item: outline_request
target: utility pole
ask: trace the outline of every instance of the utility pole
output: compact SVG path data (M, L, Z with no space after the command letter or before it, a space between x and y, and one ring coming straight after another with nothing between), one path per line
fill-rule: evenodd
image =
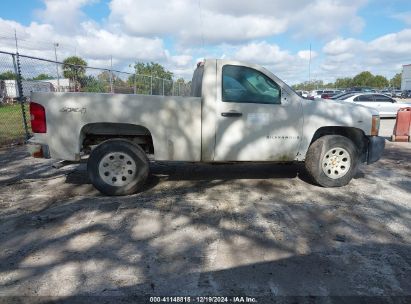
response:
M15 38L16 54L17 55L12 55L16 78L16 84L17 88L16 92L18 96L18 100L20 104L22 113L23 124L25 129L26 139L27 141L29 138L30 134L27 121L26 116L24 101L24 95L21 71L19 59L18 46L16 29L14 29Z
M55 55L56 66L57 82L57 91L60 92L60 79L58 65L57 51L56 50L59 45L59 43L53 43Z
M18 53L18 45L17 36L16 29L14 29L15 43L16 49L16 53Z
M137 88L136 84L137 86L136 80L137 74L136 63L134 63L134 94L137 94ZM130 67L133 65L129 64L129 68Z
M134 77L134 94L137 94L137 74L136 63L134 66L134 72L135 70Z
M112 62L112 54L110 57L111 66L110 75L110 92L113 93L113 82L112 67L113 69Z
M150 85L150 95L153 95L153 77L152 72L151 70Z

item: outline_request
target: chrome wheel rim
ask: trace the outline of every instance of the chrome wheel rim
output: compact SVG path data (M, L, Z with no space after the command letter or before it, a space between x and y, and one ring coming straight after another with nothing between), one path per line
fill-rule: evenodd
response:
M136 164L132 157L128 154L123 152L112 152L105 155L101 160L99 164L99 174L102 180L108 184L112 186L124 186L130 183L134 178L136 174Z
M346 175L350 168L351 164L351 160L350 155L346 149L338 147L330 149L326 152L321 163L323 172L325 173L325 175L332 179L337 179L342 177Z

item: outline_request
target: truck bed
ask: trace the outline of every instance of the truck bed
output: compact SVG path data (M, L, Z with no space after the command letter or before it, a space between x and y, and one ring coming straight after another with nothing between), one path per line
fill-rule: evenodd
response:
M48 144L51 158L70 160L75 160L79 158L84 130L87 125L99 123L114 123L129 124L144 127L150 132L153 141L155 160L170 160L201 161L201 98L197 97L156 96L97 93L32 93L31 100L44 106L46 110L47 133L41 134L35 134L31 141Z

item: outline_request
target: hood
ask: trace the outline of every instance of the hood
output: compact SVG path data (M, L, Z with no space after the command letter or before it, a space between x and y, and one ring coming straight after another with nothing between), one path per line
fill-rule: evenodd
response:
M302 104L304 116L304 123L305 127L313 130L313 134L318 128L332 126L351 127L363 130L364 134L370 134L372 120L372 116L379 115L379 112L375 109L360 105L348 102L323 99L319 99L315 100L303 100Z
M321 99L316 99L314 100L307 100L310 104L309 106L317 109L321 111L326 110L327 113L332 113L334 108L334 112L339 115L340 111L344 110L344 109L350 113L357 111L366 115L379 115L378 110L373 108L362 105L356 103L339 100Z

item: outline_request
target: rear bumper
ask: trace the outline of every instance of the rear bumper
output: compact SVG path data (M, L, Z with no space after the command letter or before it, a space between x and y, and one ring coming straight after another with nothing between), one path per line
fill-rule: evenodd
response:
M375 162L379 160L380 159L385 147L385 140L383 137L375 136L368 136L368 143L367 164L370 164Z
M48 145L40 144L28 143L27 145L27 149L31 156L37 158L50 158L50 154L49 150Z

